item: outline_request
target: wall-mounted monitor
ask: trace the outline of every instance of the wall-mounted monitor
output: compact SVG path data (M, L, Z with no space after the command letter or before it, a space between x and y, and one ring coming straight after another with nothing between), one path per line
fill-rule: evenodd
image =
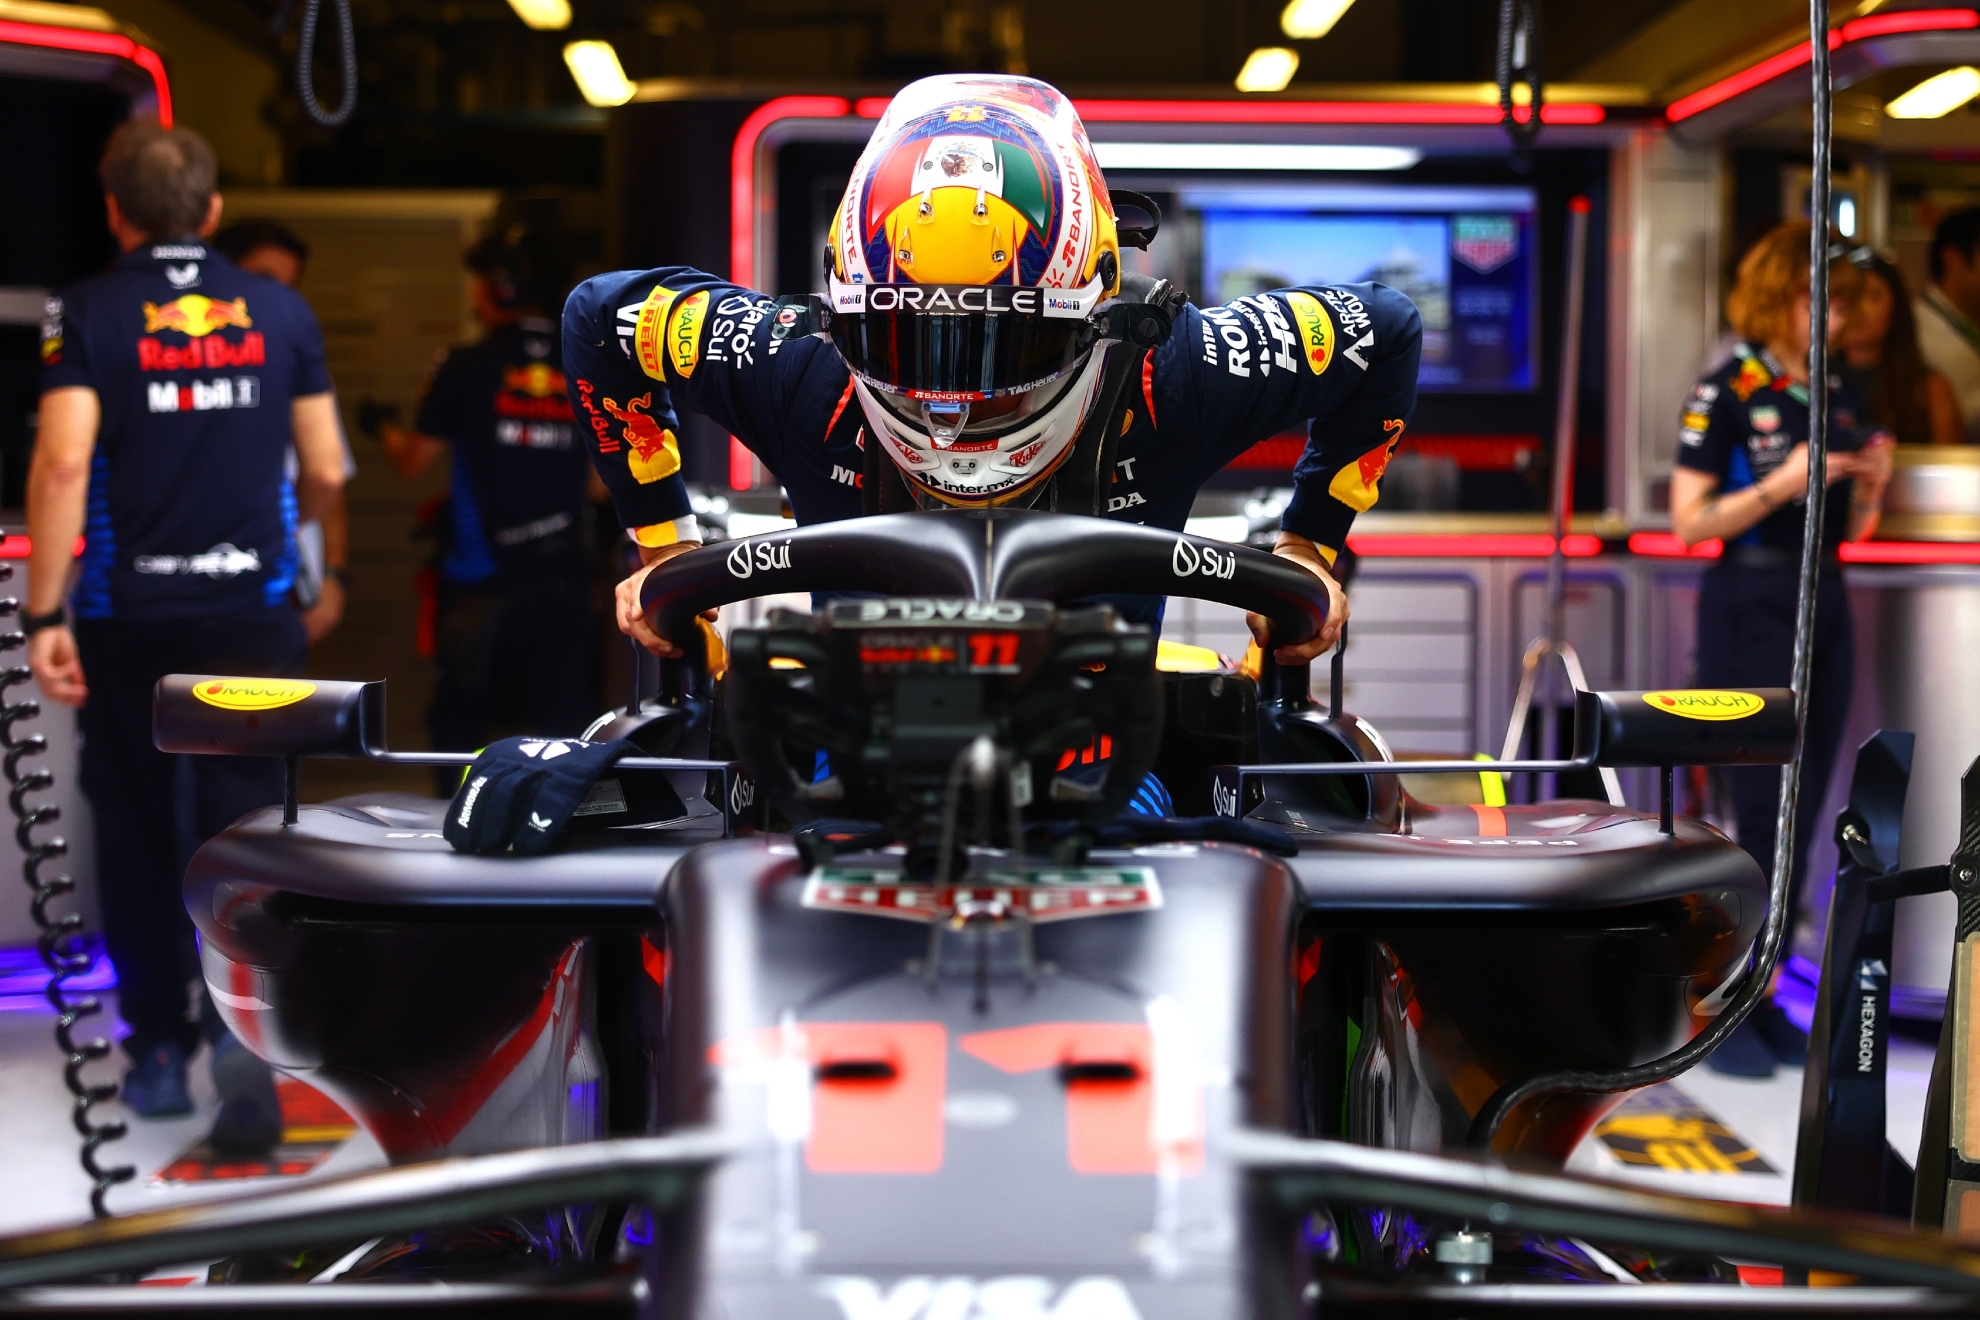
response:
M1200 268L1195 282L1203 301L1220 303L1267 289L1305 284L1376 281L1410 295L1425 323L1419 389L1455 393L1521 393L1535 390L1537 342L1534 192L1522 187L1377 185L1282 188L1187 189L1180 200L1200 229Z

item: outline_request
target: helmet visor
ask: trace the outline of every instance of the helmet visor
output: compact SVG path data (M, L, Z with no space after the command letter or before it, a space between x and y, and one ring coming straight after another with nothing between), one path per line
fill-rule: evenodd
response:
M984 398L1029 389L1056 378L1079 364L1097 343L1098 329L1085 319L1008 312L932 313L902 310L835 312L829 334L851 369L882 390L922 398Z

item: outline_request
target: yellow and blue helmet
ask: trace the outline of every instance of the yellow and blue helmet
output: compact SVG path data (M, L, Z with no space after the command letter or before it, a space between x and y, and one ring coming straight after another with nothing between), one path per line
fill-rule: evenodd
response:
M862 407L885 451L923 500L955 505L1001 504L1033 491L1063 462L1097 397L1108 344L1091 317L1120 287L1121 265L1114 209L1089 140L1069 99L1045 83L1023 77L978 74L925 78L903 89L887 107L855 169L830 230L826 260L832 339L852 371Z

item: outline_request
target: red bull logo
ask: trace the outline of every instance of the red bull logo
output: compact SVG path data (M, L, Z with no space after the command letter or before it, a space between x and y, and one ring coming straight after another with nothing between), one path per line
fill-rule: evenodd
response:
M506 366L503 370L503 388L508 391L538 399L564 396L566 387L564 373L548 363L536 362L520 366Z
M1329 484L1329 494L1359 512L1365 512L1379 500L1379 482L1403 434L1405 423L1400 419L1388 419L1383 422L1383 430L1391 435L1387 443L1370 451L1338 472Z
M169 329L198 339L220 329L232 327L247 329L253 325L245 297L222 302L202 295L189 294L162 305L145 302L142 306L147 336Z
M567 423L573 416L564 374L557 368L546 363L530 363L519 366L504 366L503 384L494 401L495 412L501 417Z
M652 403L651 392L630 400L622 407L607 397L599 400L606 413L622 423L622 437L631 451L628 455L629 468L639 484L649 484L675 474L681 467L676 436L647 413Z

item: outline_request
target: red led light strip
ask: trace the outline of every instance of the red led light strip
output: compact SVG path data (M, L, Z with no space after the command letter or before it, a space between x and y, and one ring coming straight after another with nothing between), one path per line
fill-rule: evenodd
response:
M1717 559L1723 551L1723 542L1717 538L1705 541L1690 547L1674 533L1660 532L1635 532L1628 537L1627 544L1631 553L1644 557L1671 558Z
M1666 120L1675 124L1809 64L1812 54L1812 45L1807 40L1673 102L1666 110ZM1968 30L1980 26L1980 13L1967 9L1932 9L1876 14L1848 22L1829 33L1828 45L1831 52L1851 43L1883 36L1907 33Z
M24 560L30 557L32 547L31 538L21 534L0 534L0 560ZM77 536L73 548L73 556L79 559L82 555L86 544L85 538Z
M1980 564L1980 543L1948 542L1868 541L1845 543L1838 547L1838 560L1844 564L1889 565ZM1681 539L1672 533L1656 532L1638 532L1630 535L1627 544L1631 553L1644 557L1716 560L1723 552L1723 543L1715 538L1687 548Z
M1423 534L1359 533L1348 536L1348 547L1358 555L1370 557L1501 558L1545 558L1553 552L1553 538L1545 533L1521 534ZM1591 534L1569 534L1562 538L1562 552L1569 558L1593 557L1604 552L1601 539Z
M54 27L13 21L0 21L0 42L112 56L126 60L146 72L153 81L157 103L157 113L161 124L169 127L173 121L169 84L162 60L156 52L119 33Z
M1838 549L1838 558L1846 564L1887 565L1980 564L1980 544L1944 542L1889 542L1867 541L1841 544Z

